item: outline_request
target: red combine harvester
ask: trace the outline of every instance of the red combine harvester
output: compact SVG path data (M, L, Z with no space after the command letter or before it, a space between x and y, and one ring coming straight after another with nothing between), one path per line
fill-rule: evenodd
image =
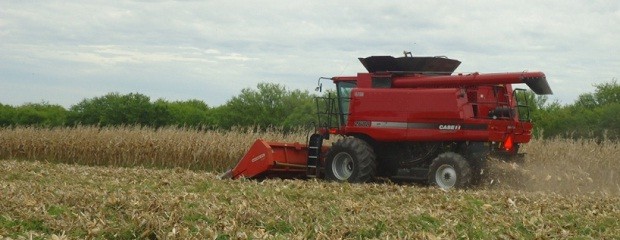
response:
M461 61L441 57L414 57L406 52L405 57L375 56L359 59L368 71L354 76L340 76L329 78L336 86L336 96L316 98L319 123L316 131L305 144L268 142L258 139L236 166L222 176L235 179L240 177L251 178L285 177L302 178L323 178L336 181L365 182L378 177L386 177L395 180L423 180L443 188L463 188L480 181L488 154L494 152L516 156L519 145L530 141L532 126L529 117L529 110L525 89L513 89L512 84L525 83L535 94L552 94L543 72L533 72L452 74ZM330 135L342 135L331 147L323 146L323 140L329 139Z

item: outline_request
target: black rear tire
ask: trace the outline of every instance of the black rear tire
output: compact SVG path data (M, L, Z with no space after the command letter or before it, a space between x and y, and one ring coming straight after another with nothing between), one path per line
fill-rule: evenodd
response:
M430 185L439 187L443 189L450 189L454 188L461 189L469 187L471 183L472 177L470 165L464 157L454 152L441 153L437 158L435 158L430 166L428 178Z
M470 142L467 147L466 154L465 152L466 157L470 164L472 175L472 184L479 184L484 177L484 172L486 171L487 161L490 151L490 147L483 142Z
M366 142L360 139L352 137L347 137L336 141L326 155L325 174L327 180L357 183L366 182L374 179L376 171L376 156L372 147Z

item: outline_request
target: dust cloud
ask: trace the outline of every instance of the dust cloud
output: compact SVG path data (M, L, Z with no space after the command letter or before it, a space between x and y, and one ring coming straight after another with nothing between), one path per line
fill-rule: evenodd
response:
M486 172L483 172L483 178L480 188L532 191L552 192L562 194L591 194L620 195L620 186L617 167L611 167L606 164L589 162L581 162L577 164L568 161L564 163L562 156L558 156L558 158L547 161L530 157L526 157L524 162L517 163L494 158L489 160Z

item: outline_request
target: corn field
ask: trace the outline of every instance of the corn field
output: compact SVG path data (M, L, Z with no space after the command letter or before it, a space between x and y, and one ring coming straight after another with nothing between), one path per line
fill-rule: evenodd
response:
M164 169L97 167L25 161L3 160L0 164L0 238L25 239L233 239L453 239L559 239L576 238L613 239L620 235L620 196L595 193L565 195L552 193L494 189L483 189L447 192L434 188L386 183L350 184L321 181L279 180L252 181L248 180L218 180L214 173L177 168Z
M578 238L613 239L620 236L620 187L619 144L611 142L598 143L590 140L536 139L521 148L527 154L523 163L504 162L498 159L491 159L481 184L473 189L447 192L414 184L397 185L389 182L362 184L333 183L324 181L276 180L255 181L247 180L218 180L217 174L235 164L256 138L284 142L305 141L307 132L302 130L286 134L279 130L257 131L251 129L237 129L230 131L205 131L177 128L154 129L134 127L105 128L79 127L51 129L25 128L0 128L0 163L0 239L134 239L138 238L161 239L339 239L451 239L455 238L474 239L553 239Z
M222 171L234 165L256 139L261 138L268 141L275 141L292 142L297 141L305 143L307 131L299 130L295 132L286 134L276 129L261 131L250 128L242 128L229 131L216 130L206 131L178 128L173 127L156 129L136 127L118 127L104 128L92 127L58 128L50 129L29 127L5 128L0 130L0 159L24 159L63 163L108 166L142 166L168 168L178 167L199 170Z
M240 128L229 131L217 130L200 130L169 127L157 129L134 127L120 127L104 128L92 127L58 128L51 129L28 127L0 128L0 159L11 159L34 160L58 163L105 166L120 166L125 167L142 166L154 168L181 168L221 172L234 166L248 149L255 139L260 138L268 141L291 142L305 142L309 132L302 129L284 134L280 129L261 131L251 128ZM514 188L533 191L539 190L559 192L574 192L603 191L611 193L620 193L620 144L612 142L597 143L593 140L577 140L559 139L543 140L533 139L529 144L525 144L521 150L526 153L525 164L506 163L493 159L491 163L493 167L488 170L485 186L508 186Z
M588 193L594 191L601 191L607 193L620 194L620 143L609 141L598 143L594 140L577 140L553 139L551 140L534 140L522 148L527 154L526 162L522 167L523 174L527 176L526 190L534 190L551 191L565 193Z

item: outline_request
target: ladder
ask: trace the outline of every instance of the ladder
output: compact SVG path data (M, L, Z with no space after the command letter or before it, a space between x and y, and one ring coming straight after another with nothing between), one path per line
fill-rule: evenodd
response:
M306 172L306 176L310 178L315 178L319 177L321 165L321 153L323 141L323 135L316 133L309 138L308 146L307 167Z

